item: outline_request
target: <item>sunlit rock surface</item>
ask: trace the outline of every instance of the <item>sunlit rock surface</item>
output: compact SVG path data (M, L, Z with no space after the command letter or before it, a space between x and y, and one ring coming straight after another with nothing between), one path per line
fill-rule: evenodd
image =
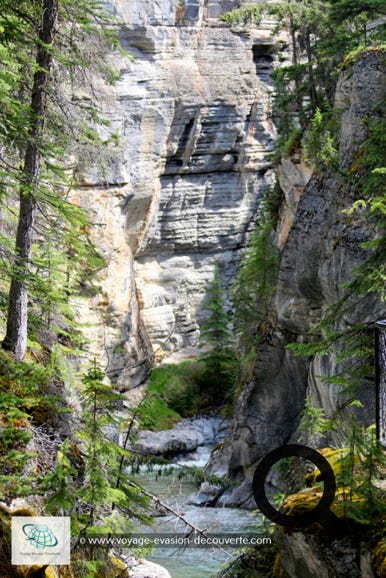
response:
M91 347L99 352L104 349L103 359L113 378L123 386L141 381L148 367L147 362L128 367L150 355L141 327L141 318L153 348L159 355L198 346L199 326L205 316L202 306L213 272L215 262L219 261L225 286L229 286L239 266L241 251L255 222L259 200L265 188L273 183L270 157L275 137L275 130L271 119L272 69L278 56L278 37L272 38L272 22L264 21L259 30L252 28L248 32L230 28L218 17L239 3L232 1L222 2L195 0L173 0L136 2L132 0L109 0L109 9L118 19L118 35L127 55L109 54L110 61L121 73L115 87L101 86L97 96L110 126L105 128L106 138L116 132L116 142L110 144L108 166L103 176L97 167L83 176L84 188L80 193L82 203L93 211L97 242L101 246L107 265L99 296L79 306L79 315L90 325Z
M199 446L216 444L224 437L229 427L229 419L217 414L210 414L191 418L185 418L178 422L170 429L161 431L142 430L137 433L135 441L132 446L134 451L142 455L154 455L170 457L175 455L195 451Z
M129 571L130 578L171 578L170 573L163 567L159 565L144 559L128 558L124 561Z

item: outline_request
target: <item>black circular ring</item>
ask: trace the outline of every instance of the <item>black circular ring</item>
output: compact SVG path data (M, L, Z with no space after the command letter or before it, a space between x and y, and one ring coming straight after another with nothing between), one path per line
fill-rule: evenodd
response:
M329 508L333 501L335 495L336 485L334 473L328 461L318 452L310 447L298 444L292 444L277 448L269 453L260 460L254 474L252 486L254 498L258 507L264 515L272 521L279 525L292 528L299 527L305 527L317 521L321 521L329 519L331 515ZM280 460L292 456L303 457L312 462L321 471L321 478L324 483L324 489L322 497L316 506L310 511L303 514L287 515L280 512L274 508L268 500L265 493L265 480L270 469L274 464Z

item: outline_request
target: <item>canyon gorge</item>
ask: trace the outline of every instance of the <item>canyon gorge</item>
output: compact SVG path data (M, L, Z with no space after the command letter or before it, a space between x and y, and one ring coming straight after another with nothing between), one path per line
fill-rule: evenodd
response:
M386 407L386 332L378 339L374 363L374 337L385 329L385 299L384 101L386 90L384 7L380 0L324 3L317 0L102 0L48 0L16 6L5 0L0 15L0 218L0 329L3 336L0 351L0 528L0 574L12 578L70 578L112 576L166 576L194 578L248 576L351 578L386 576L386 459L385 455L386 417L378 418ZM264 532L270 551L250 547L238 555L210 560L193 551L181 562L145 553L87 542L90 536L130 535L148 528L175 531L198 533L214 527L220 532ZM270 521L255 494L259 460L278 447L298 443L317 449L331 471L328 483L320 465L284 463L263 480L289 517L314 508L332 483L328 528L322 516L304 526ZM64 516L71 539L71 563L40 562L33 567L13 563L12 517Z
M104 175L96 167L83 177L78 201L93 214L95 240L107 263L97 296L78 301L78 316L86 325L91 348L106 367L111 383L128 392L144 381L153 362L177 353L180 360L197 354L201 323L206 319L202 304L218 261L225 290L229 289L240 266L243 249L258 219L259 202L264 190L275 182L272 154L277 133L272 119L273 67L289 59L289 38L285 33L273 34L274 20L266 18L257 26L230 26L219 19L239 2L167 1L157 2L114 2L108 7L118 18L118 37L127 54L108 55L121 75L114 87L99 83L97 97L109 125L106 131L119 137ZM228 504L253 504L249 483L257 460L273 447L295 438L306 393L330 415L347 398L340 398L339 387L323 383L340 367L335 354L297 357L285 347L289 342L306 342L311 328L321 320L323 311L342 295L342 285L351 278L351 272L368 254L360 245L369 238L361 223L345 212L355 200L348 184L333 171L313 172L299 154L282 158L277 171L283 195L274 241L281 251L278 281L269 314L271 324L258 348L251 378L245 383L236 402L232 428L226 442L214 454L207 471L241 481L243 485L225 498ZM382 52L371 51L341 74L335 98L336 109L340 111L339 170L349 170L367 131L362 119L368 117L386 89ZM373 322L382 315L383 307L378 297L371 294L345 316L341 326ZM374 392L370 378L362 394L366 407L364 418L371 421L374 415Z

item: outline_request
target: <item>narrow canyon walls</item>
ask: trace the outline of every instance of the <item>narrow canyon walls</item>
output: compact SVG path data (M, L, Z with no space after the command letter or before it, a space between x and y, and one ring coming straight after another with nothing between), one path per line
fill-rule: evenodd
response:
M155 353L159 358L177 351L191 353L199 344L199 327L206 315L202 305L217 261L228 288L239 266L242 250L255 223L261 194L274 180L270 157L276 136L271 117L272 82L270 74L277 60L284 57L282 50L285 38L272 37L273 22L263 21L260 28L234 29L219 20L220 14L235 6L234 2L159 0L158 2L109 1L109 8L117 17L117 28L121 44L128 53L106 55L120 74L115 86L100 83L96 95L110 124L105 130L111 141L105 173L97 167L84 176L78 199L93 214L95 239L106 261L98 292L79 300L78 310L90 337L90 345L107 367L110 380L126 390L141 383L147 375ZM278 176L285 196L276 240L282 250L278 283L270 312L271 326L256 353L253 375L240 391L230 435L214 455L208 471L238 479L243 485L223 498L228 503L247 504L251 497L250 482L256 462L265 452L293 438L307 391L326 410L334 409L341 396L337 388L322 381L339 366L335 355L308 359L296 357L285 345L307 340L309 331L321 318L323 310L341 295L341 285L350 279L352 269L366 257L360 245L369 235L359 222L343 212L355 200L343 172L351 169L366 129L363 119L371 114L385 88L380 54L373 50L343 72L337 88L336 107L342 112L339 157L341 173L327 169L314 175L299 159L283 159ZM375 320L381 313L381 304L371 294L342 321L345 326ZM363 396L370 414L372 396L370 388Z
M310 330L322 319L323 311L343 296L343 285L353 278L352 271L365 260L369 253L360 245L373 238L364 221L346 212L361 193L353 189L349 174L355 174L360 147L367 133L367 120L375 117L374 107L384 97L386 85L383 51L369 50L355 63L342 72L337 87L335 105L341 114L339 141L339 170L328 168L314 173L299 200L292 228L287 233L280 260L278 281L270 312L273 322L257 351L252 379L242 389L235 408L235 416L229 437L213 456L208 472L228 475L243 482L241 487L223 497L223 502L254 505L251 496L251 479L257 462L264 454L294 438L306 394L311 396L316 406L323 407L329 416L347 398L337 385L326 383L325 379L336 374L343 366L337 359L337 350L323 356L319 354L311 358L297 357L285 346L291 342L308 342ZM355 324L372 324L384 314L384 304L376 294L371 293L358 300L354 300L340 322L340 329L347 331ZM375 421L375 395L373 377L369 375L358 394L364 405L361 417L369 421ZM283 207L281 226L288 223L288 209ZM293 174L293 167L285 163L282 167L281 179L285 176L286 166ZM282 230L278 230L278 240L282 239Z

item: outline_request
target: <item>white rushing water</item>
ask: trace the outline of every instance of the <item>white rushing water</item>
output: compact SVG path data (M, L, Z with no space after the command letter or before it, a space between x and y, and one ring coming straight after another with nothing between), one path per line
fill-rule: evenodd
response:
M224 534L232 533L241 535L254 532L261 533L256 527L258 522L256 514L241 509L231 508L198 507L187 503L191 495L197 492L197 486L192 475L179 476L181 469L179 465L199 468L203 468L210 456L213 446L202 446L192 453L176 459L177 466L171 474L165 474L165 468L155 466L153 472L142 471L136 478L146 490L157 496L195 525L211 533ZM182 548L175 547L171 549L155 548L152 555L145 558L166 567L173 578L208 578L221 569L222 565L237 556L237 549L229 549L225 551L218 547L214 548ZM144 529L145 532L180 535L186 533L186 526L173 516L169 515L154 518L155 522L151 529Z

